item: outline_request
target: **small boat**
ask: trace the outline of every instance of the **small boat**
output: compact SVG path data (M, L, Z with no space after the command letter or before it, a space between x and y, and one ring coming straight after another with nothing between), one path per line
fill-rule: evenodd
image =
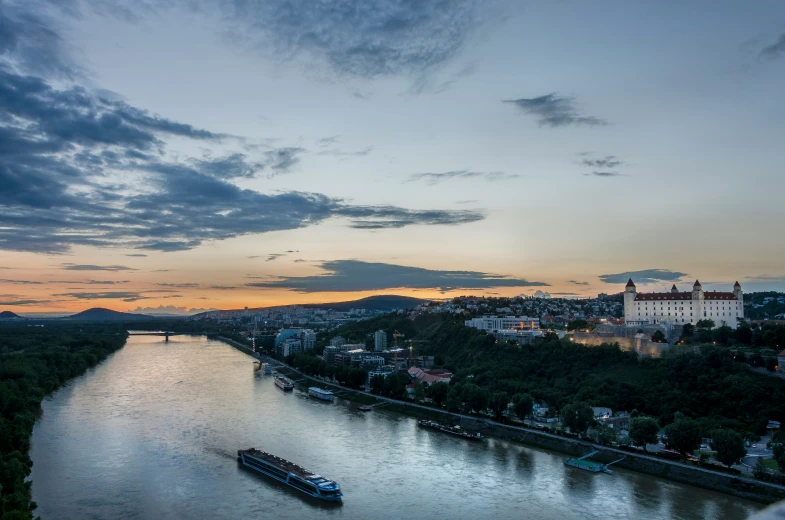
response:
M358 407L358 410L363 412L372 411L373 409L371 406L367 405L363 405Z

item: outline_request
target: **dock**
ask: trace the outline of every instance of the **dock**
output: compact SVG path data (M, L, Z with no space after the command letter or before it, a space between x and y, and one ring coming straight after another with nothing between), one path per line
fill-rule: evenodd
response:
M598 473L602 472L612 474L612 471L607 467L609 466L625 459L625 457L618 459L607 464L604 464L587 460L590 457L599 453L600 452L595 450L581 457L577 458L568 459L564 461L565 465L594 473Z

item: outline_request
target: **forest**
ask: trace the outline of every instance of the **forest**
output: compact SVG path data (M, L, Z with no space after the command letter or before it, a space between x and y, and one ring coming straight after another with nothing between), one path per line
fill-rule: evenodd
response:
M0 518L7 520L31 520L36 505L31 498L31 483L25 481L33 466L29 456L30 438L35 422L41 411L41 403L45 396L61 387L69 381L102 361L110 354L124 346L127 336L126 328L119 324L60 324L33 325L22 323L0 323Z

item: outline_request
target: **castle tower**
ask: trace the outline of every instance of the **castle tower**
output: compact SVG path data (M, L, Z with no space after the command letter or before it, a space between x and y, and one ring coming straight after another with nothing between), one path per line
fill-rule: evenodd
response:
M678 291L678 290L675 284L674 283L671 289L671 293L677 293Z
M695 306L695 320L696 322L704 318L703 313L704 294L701 283L696 279L692 289L692 299Z
M626 320L636 319L634 311L634 301L636 297L637 293L636 287L631 278L630 278L626 285L624 295L624 315Z
M737 300L741 302L743 301L743 292L740 285L738 281L736 281L733 288L733 292L734 296L736 296Z

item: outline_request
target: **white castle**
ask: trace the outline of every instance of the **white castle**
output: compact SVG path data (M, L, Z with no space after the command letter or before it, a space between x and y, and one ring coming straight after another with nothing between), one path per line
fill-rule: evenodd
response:
M736 281L732 292L704 292L700 283L697 279L691 292L680 292L674 284L670 292L656 293L638 293L631 278L626 285L624 296L624 311L625 321L628 326L658 324L683 325L689 323L694 325L701 319L712 319L717 327L724 325L736 328L738 318L744 318L743 295L740 284Z

